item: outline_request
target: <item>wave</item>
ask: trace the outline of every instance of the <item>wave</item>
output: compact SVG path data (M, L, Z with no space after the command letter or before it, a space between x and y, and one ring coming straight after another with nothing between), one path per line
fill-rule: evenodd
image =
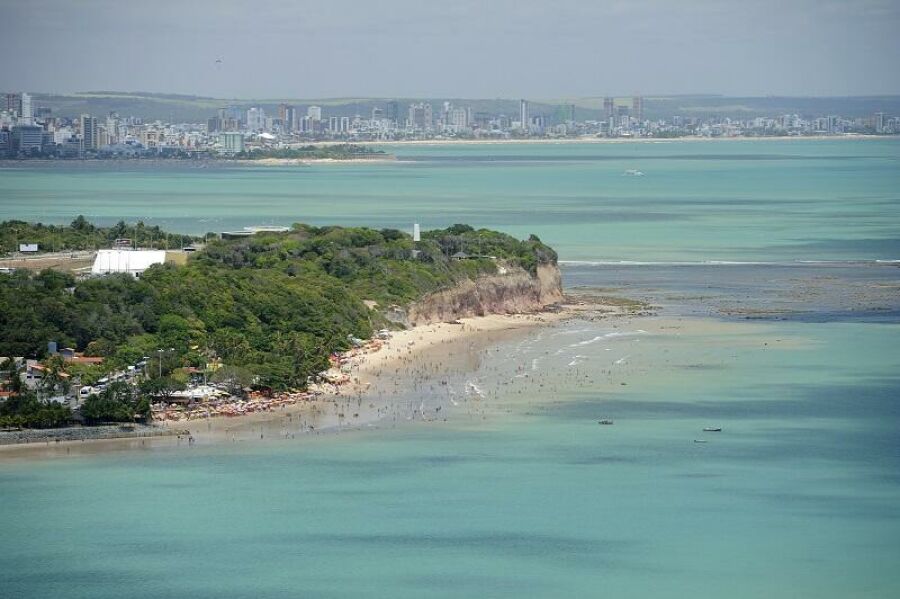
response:
M558 264L565 266L767 266L780 267L803 266L834 266L838 267L851 266L873 266L896 265L900 264L900 259L861 259L859 260L805 260L783 261L739 261L717 260L691 261L644 261L622 260L559 260Z
M569 345L568 347L579 347L593 344L599 341L625 337L631 337L646 334L646 331L639 329L638 330L625 332L613 332L598 336Z
M474 395L480 398L484 398L484 391L473 381L471 380L466 382L466 395Z

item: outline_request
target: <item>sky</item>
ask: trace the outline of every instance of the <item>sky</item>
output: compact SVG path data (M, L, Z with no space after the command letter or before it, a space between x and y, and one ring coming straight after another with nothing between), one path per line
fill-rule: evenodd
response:
M66 92L103 90L164 92L231 98L410 97L558 99L639 93L646 95L716 93L733 96L795 95L812 96L900 94L900 0L288 0L0 0L0 57L0 89L39 92Z

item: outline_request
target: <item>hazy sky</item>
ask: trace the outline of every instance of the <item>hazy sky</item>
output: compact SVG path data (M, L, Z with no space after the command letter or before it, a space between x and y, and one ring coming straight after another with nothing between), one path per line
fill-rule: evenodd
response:
M708 92L732 95L851 95L900 93L900 0L315 0L256 0L1 0L0 89L34 91L140 90L243 98L388 96L425 97L521 97L544 99L642 93L647 95Z

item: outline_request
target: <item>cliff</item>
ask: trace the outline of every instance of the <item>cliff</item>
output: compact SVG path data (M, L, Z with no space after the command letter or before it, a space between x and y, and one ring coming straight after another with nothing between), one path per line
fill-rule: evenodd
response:
M452 320L465 317L499 314L533 312L562 301L561 273L555 264L538 265L535 276L520 268L506 268L502 274L481 276L476 279L463 281L451 288L429 294L409 306L406 310L396 309L386 315L390 320L409 326Z

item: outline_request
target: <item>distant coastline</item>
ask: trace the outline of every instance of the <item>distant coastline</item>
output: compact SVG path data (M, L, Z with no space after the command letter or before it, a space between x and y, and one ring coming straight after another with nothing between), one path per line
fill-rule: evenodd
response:
M823 141L900 140L900 135L875 135L854 133L840 135L708 137L690 136L667 138L635 137L619 137L613 138L588 136L560 138L488 139L443 139L366 141L354 142L361 146L370 147L474 146L513 145L668 144L681 142L692 143L704 142ZM340 157L282 158L269 157L251 158L230 158L211 155L202 157L88 158L0 158L0 168L33 164L38 165L105 164L183 164L203 167L211 165L258 166L308 166L316 164L344 164L353 163L390 164L406 161L392 153ZM346 145L343 141L319 141L309 143L310 146L323 147Z
M776 141L859 140L900 139L898 136L855 134L837 135L781 136L740 136L726 137L722 136L712 137L689 136L666 138L642 137L605 137L587 136L560 138L485 139L444 139L422 140L397 140L359 143L382 146L429 145L491 145L524 144L617 144L640 143L658 143L719 141ZM318 142L317 145L328 145L333 142Z

